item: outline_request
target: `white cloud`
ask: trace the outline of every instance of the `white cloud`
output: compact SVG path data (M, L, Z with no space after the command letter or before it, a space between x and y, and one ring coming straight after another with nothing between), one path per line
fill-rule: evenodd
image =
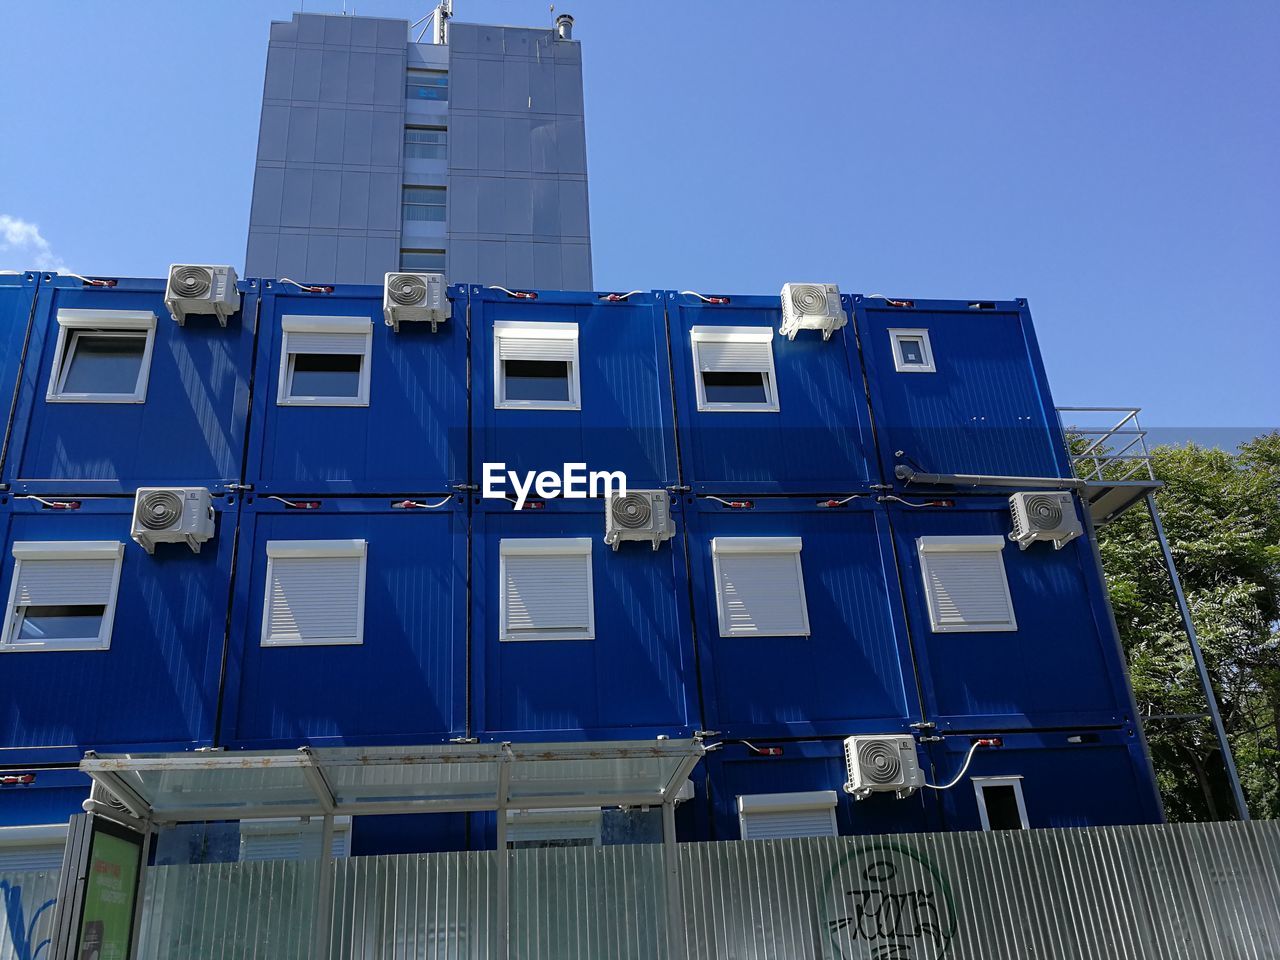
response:
M66 271L67 267L63 260L55 254L49 243L41 234L37 225L6 214L0 214L0 267L9 267L13 269L25 269L32 268L43 271Z

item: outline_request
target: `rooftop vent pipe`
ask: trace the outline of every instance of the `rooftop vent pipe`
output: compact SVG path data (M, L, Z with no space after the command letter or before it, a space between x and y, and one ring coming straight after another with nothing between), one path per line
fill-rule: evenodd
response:
M558 39L567 41L572 39L572 30L574 22L574 18L570 15L566 14L561 14L556 18L555 25Z

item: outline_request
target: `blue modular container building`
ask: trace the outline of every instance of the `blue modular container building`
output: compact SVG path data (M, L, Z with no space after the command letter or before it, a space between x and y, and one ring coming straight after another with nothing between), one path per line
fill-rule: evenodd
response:
M242 280L236 314L170 319L161 280L109 281L27 274L0 278L0 394L10 406L0 477L0 594L7 602L0 647L0 860L7 829L61 821L86 790L74 764L83 753L434 744L463 740L537 742L700 737L719 746L699 765L677 819L682 838L703 839L1152 822L1162 816L1092 538L1014 544L1008 485L908 483L898 471L1026 478L1028 489L1050 488L1070 470L1025 301L910 301L843 295L835 330L782 336L779 298L664 291L611 294L451 286L447 321L386 324L381 287ZM350 849L363 853L484 847L495 835L493 815L356 819ZM852 795L846 737L900 736L926 783L954 788ZM141 487L208 490L208 526L198 538L145 546L133 510ZM642 498L659 534L613 542L620 516L606 486L617 472ZM613 814L597 838L647 836L648 821ZM582 500L549 481L579 463ZM569 834L546 829L521 843L564 842Z

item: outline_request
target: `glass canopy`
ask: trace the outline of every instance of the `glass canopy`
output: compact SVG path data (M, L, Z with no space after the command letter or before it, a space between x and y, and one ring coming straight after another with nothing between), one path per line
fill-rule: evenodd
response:
M176 822L337 815L365 815L551 808L570 806L629 806L670 804L706 750L699 739L678 740L476 744L365 748L304 748L294 751L243 751L108 755L86 754L79 768L138 818Z

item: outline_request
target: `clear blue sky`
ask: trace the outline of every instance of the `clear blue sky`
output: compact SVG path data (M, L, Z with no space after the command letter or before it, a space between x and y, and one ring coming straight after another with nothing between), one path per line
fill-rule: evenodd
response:
M584 51L594 258L599 289L670 287L772 294L786 280L835 280L847 291L921 297L1029 298L1058 403L1141 404L1151 425L1242 428L1280 425L1280 2L1110 2L897 2L893 0L692 0L642 3L617 0L559 0L559 9L575 14ZM295 0L9 2L4 11L0 156L0 216L10 216L9 246L0 220L0 269L26 267L37 253L85 273L159 277L171 261L242 263L268 26L298 8ZM455 0L459 20L550 24L546 0ZM348 0L357 13L418 18L433 5L402 0ZM37 224L48 250L17 230L14 220ZM343 0L306 0L307 11L339 12Z

